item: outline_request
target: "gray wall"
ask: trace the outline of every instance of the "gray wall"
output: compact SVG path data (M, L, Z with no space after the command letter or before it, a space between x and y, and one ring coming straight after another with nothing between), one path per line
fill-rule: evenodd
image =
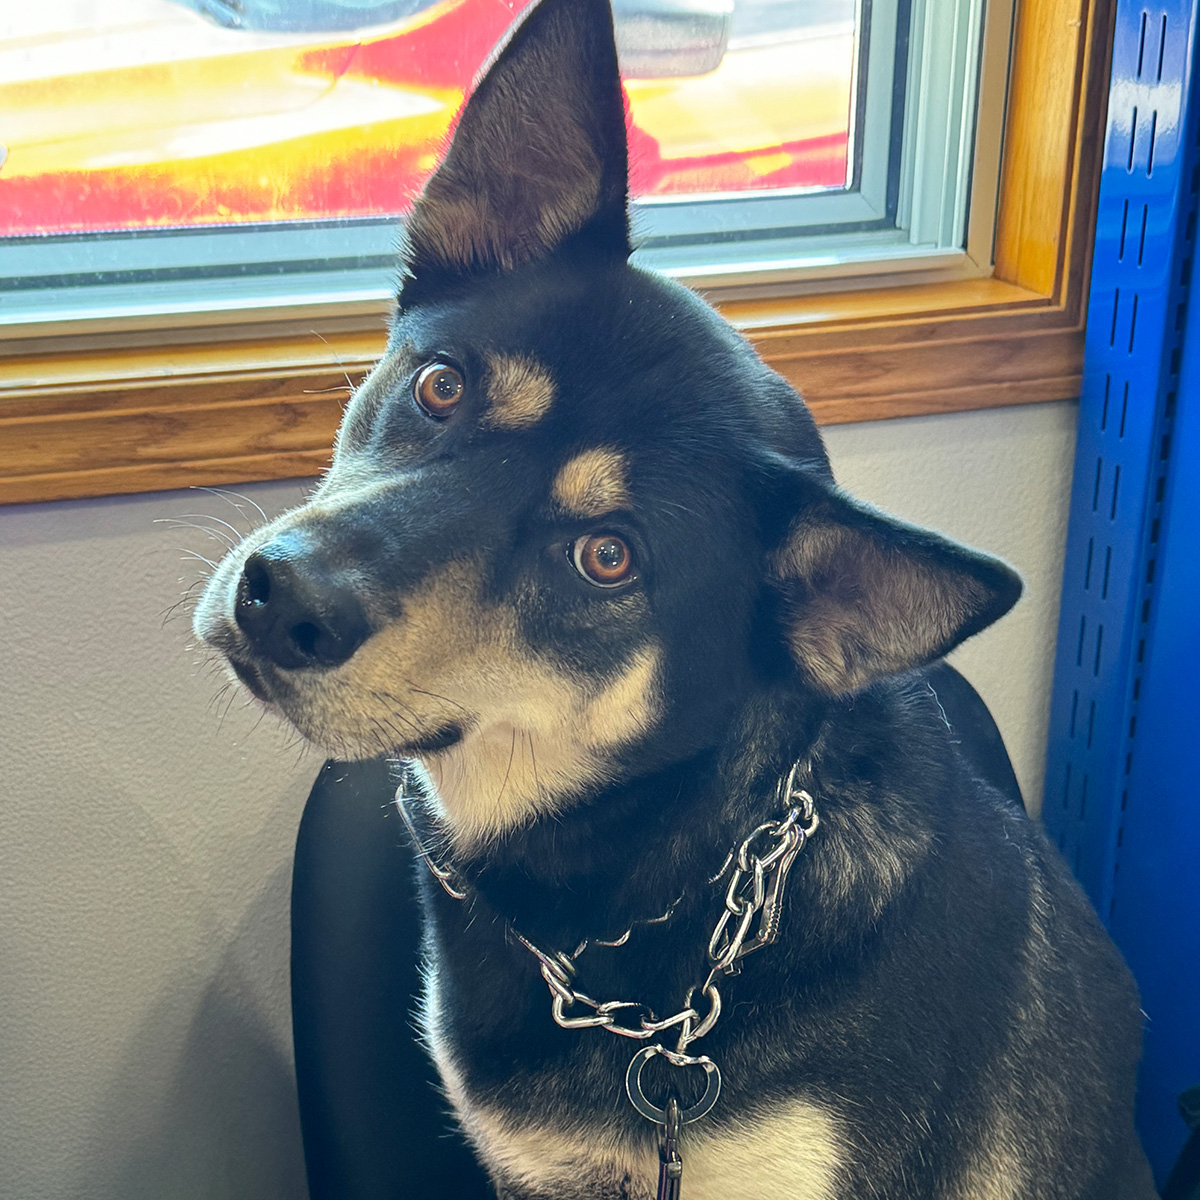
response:
M290 856L299 812L320 760L232 693L214 702L221 683L189 653L186 616L164 625L162 619L200 563L180 560L179 546L213 557L216 543L153 521L202 511L233 519L233 511L215 496L194 492L0 510L0 743L5 755L0 787L0 1196L5 1200L172 1200L187 1197L288 1200L305 1195L289 1044L287 973ZM1040 794L1046 708L1073 437L1074 406L1062 404L831 429L827 435L841 480L861 496L1008 557L1027 577L1027 596L1013 615L960 651L956 659L994 707L1030 801ZM290 505L302 494L295 484L245 488L269 511Z

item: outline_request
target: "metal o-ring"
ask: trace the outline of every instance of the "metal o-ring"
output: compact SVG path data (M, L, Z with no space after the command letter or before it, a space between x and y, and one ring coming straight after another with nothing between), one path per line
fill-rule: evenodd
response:
M659 1125L666 1124L666 1110L650 1103L641 1088L641 1076L646 1063L652 1058L665 1052L661 1045L651 1045L641 1048L631 1061L626 1076L626 1091L633 1106L642 1116ZM692 1107L681 1112L679 1119L681 1125L691 1123L704 1117L714 1106L721 1091L721 1077L717 1064L705 1057L699 1057L693 1065L703 1066L706 1076L706 1089L701 1099Z

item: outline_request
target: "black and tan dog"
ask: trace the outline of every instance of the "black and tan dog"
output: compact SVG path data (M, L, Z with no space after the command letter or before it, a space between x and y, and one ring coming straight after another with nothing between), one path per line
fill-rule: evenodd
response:
M629 264L625 122L609 14L604 0L542 0L492 62L408 224L398 314L385 357L350 403L331 470L309 502L253 535L221 564L196 612L196 629L255 695L337 756L413 759L426 797L416 817L448 892L426 876L426 1037L461 1125L503 1197L651 1198L661 1170L658 1131L627 1099L627 1070L643 1048L628 1086L653 1110L672 1092L691 1116L719 1069L724 1087L712 1112L680 1132L685 1198L1137 1199L1155 1194L1131 1119L1141 1020L1131 979L1081 893L1038 829L961 760L921 669L1007 611L1021 586L1005 564L883 516L836 490L816 427L798 396L692 293ZM739 863L726 857L764 824ZM744 961L729 948L766 942Z

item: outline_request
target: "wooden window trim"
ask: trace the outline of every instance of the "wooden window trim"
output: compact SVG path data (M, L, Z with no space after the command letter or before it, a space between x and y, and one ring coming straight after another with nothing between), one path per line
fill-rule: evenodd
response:
M749 337L766 360L802 390L820 423L842 423L1074 398L1080 389L1087 282L1101 161L1114 0L1018 0L997 216L994 273L990 278L720 303L721 311ZM251 339L215 326L203 338L166 347L100 338L72 351L31 341L0 357L0 504L314 475L325 466L348 386L366 373L383 348L384 332L377 316L369 325L351 319L322 338L263 328Z

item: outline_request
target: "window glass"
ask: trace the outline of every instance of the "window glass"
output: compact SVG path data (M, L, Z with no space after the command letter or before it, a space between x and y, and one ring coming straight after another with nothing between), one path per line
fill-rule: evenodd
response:
M223 225L360 219L401 214L437 160L466 89L519 10L520 0L24 0L3 5L0 21L0 156L0 236L218 227ZM638 197L678 197L845 190L854 185L856 85L864 20L860 0L617 0L616 19L631 114L632 189Z
M180 327L235 320L376 319L392 297L396 225L439 160L471 82L528 0L0 0L0 337L61 336L66 328ZM829 282L888 271L982 269L965 255L984 0L612 0L629 110L634 226L640 260L703 288L789 285L798 277ZM993 15L1011 0L992 0Z

